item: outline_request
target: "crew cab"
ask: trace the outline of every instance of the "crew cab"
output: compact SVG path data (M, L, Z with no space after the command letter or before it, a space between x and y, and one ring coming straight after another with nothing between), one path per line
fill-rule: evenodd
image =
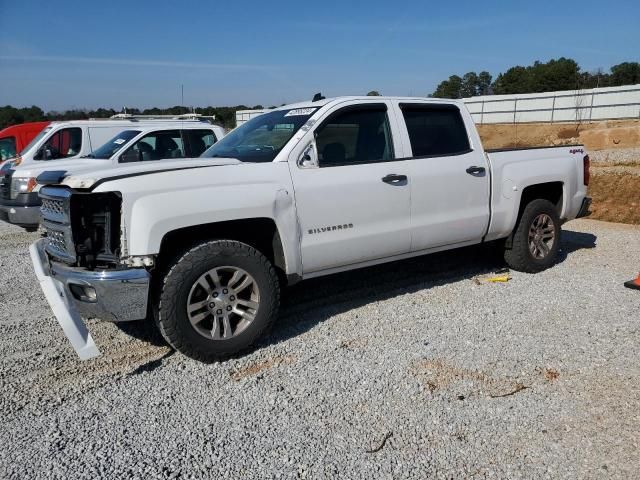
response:
M148 120L108 122L105 128L105 120L99 121L100 128L106 131L113 137L100 146L83 155L51 161L23 161L17 166L5 170L0 178L0 219L22 227L28 230L37 230L40 220L40 200L37 193L39 189L36 179L42 172L53 169L61 169L69 173L87 171L114 170L120 165L138 162L149 162L146 168L150 170L160 168L155 161L167 158L172 159L198 156L225 134L224 128L202 120L196 118L181 120ZM63 130L59 137L64 139L68 129L76 129L80 132L80 127L70 127ZM98 127L91 127L87 131L91 133L94 142L97 138L95 131Z
M2 169L2 162L15 158L19 152L21 152L49 123L47 120L42 122L28 122L16 125L9 126L0 131L0 169Z
M43 220L47 236L31 245L30 252L38 280L58 320L81 359L100 354L82 317L120 322L153 317L163 337L172 347L195 359L210 361L230 356L252 345L276 320L281 289L288 283L376 264L489 241L498 241L511 268L526 272L538 272L552 266L558 253L561 223L588 214L589 160L581 146L484 152L471 116L461 102L426 98L364 97L320 98L315 101L281 107L249 120L208 149L200 159L165 161L162 170L146 171L143 163L108 170L70 174L50 172L40 177Z

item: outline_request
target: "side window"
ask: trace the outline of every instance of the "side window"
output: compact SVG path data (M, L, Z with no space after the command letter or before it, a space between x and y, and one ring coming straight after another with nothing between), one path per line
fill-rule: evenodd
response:
M447 105L418 105L400 104L407 128L414 157L454 155L468 152L470 148L467 132L458 107Z
M37 160L53 160L71 157L80 154L82 147L82 129L76 127L72 128L67 128L59 130L53 134L45 143L36 157Z
M385 105L371 107L349 108L337 112L316 131L316 141L320 167L367 163L390 160L394 158L392 139Z
M181 158L185 158L185 151L183 141L180 130L165 130L151 133L144 136L122 154L119 160L122 163L142 161L148 161L166 159Z
M202 129L204 130L183 130L183 136L186 140L189 146L189 157L198 157L207 149L214 144L217 140L212 130Z

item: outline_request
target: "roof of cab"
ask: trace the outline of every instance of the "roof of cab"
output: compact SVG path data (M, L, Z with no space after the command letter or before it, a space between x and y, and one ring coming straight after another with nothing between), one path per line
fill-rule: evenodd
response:
M44 121L40 122L25 122L25 123L8 126L0 131L0 138L7 136L17 131L27 129L31 130L36 129L42 129L51 122L48 121Z
M275 110L286 110L298 108L305 108L322 107L332 103L340 103L345 101L362 100L387 100L408 102L417 101L427 101L435 103L452 104L462 104L461 101L453 99L446 99L427 97L411 97L389 96L338 96L340 97L325 98L321 100L300 102L279 107Z
M148 126L173 124L180 125L216 126L218 125L205 120L191 119L112 119L107 118L103 119L71 120L54 121L50 123L51 127L63 125L66 126L120 126Z

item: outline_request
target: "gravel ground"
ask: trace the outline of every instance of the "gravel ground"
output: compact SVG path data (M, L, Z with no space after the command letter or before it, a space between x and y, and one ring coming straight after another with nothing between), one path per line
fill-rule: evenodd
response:
M146 324L130 324L127 334L113 324L90 322L91 331L104 356L88 362L79 362L50 312L34 278L26 247L36 236L5 225L0 226L0 445L0 478L419 478L636 478L640 467L640 292L621 287L640 270L640 227L581 220L565 225L561 261L556 267L535 276L514 272L509 283L486 283L481 280L501 265L487 249L473 248L305 282L289 290L275 331L252 353L223 363L206 365L192 361L164 347Z
M613 164L636 163L640 160L640 147L634 147L632 148L609 149L599 150L591 150L587 149L590 158L594 163Z

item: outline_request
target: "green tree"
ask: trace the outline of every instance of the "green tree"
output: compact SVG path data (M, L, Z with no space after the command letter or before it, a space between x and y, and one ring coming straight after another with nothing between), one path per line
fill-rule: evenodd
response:
M478 75L474 72L467 72L462 78L462 82L460 90L460 98L466 98L476 96L479 88L479 82Z
M451 75L449 79L441 82L437 87L435 91L431 96L438 98L449 98L456 99L461 98L462 78L456 75Z
M478 74L478 80L477 95L488 95L492 93L491 86L492 80L492 76L488 71L483 71Z
M640 83L640 63L636 62L625 62L611 67L610 84L612 86L617 86L637 84Z
M370 96L381 96L381 95L378 91L374 90L370 91L365 95Z
M528 73L526 68L521 66L517 66L509 68L506 72L499 74L492 86L493 90L495 94L505 94L524 93L530 91L529 78Z

